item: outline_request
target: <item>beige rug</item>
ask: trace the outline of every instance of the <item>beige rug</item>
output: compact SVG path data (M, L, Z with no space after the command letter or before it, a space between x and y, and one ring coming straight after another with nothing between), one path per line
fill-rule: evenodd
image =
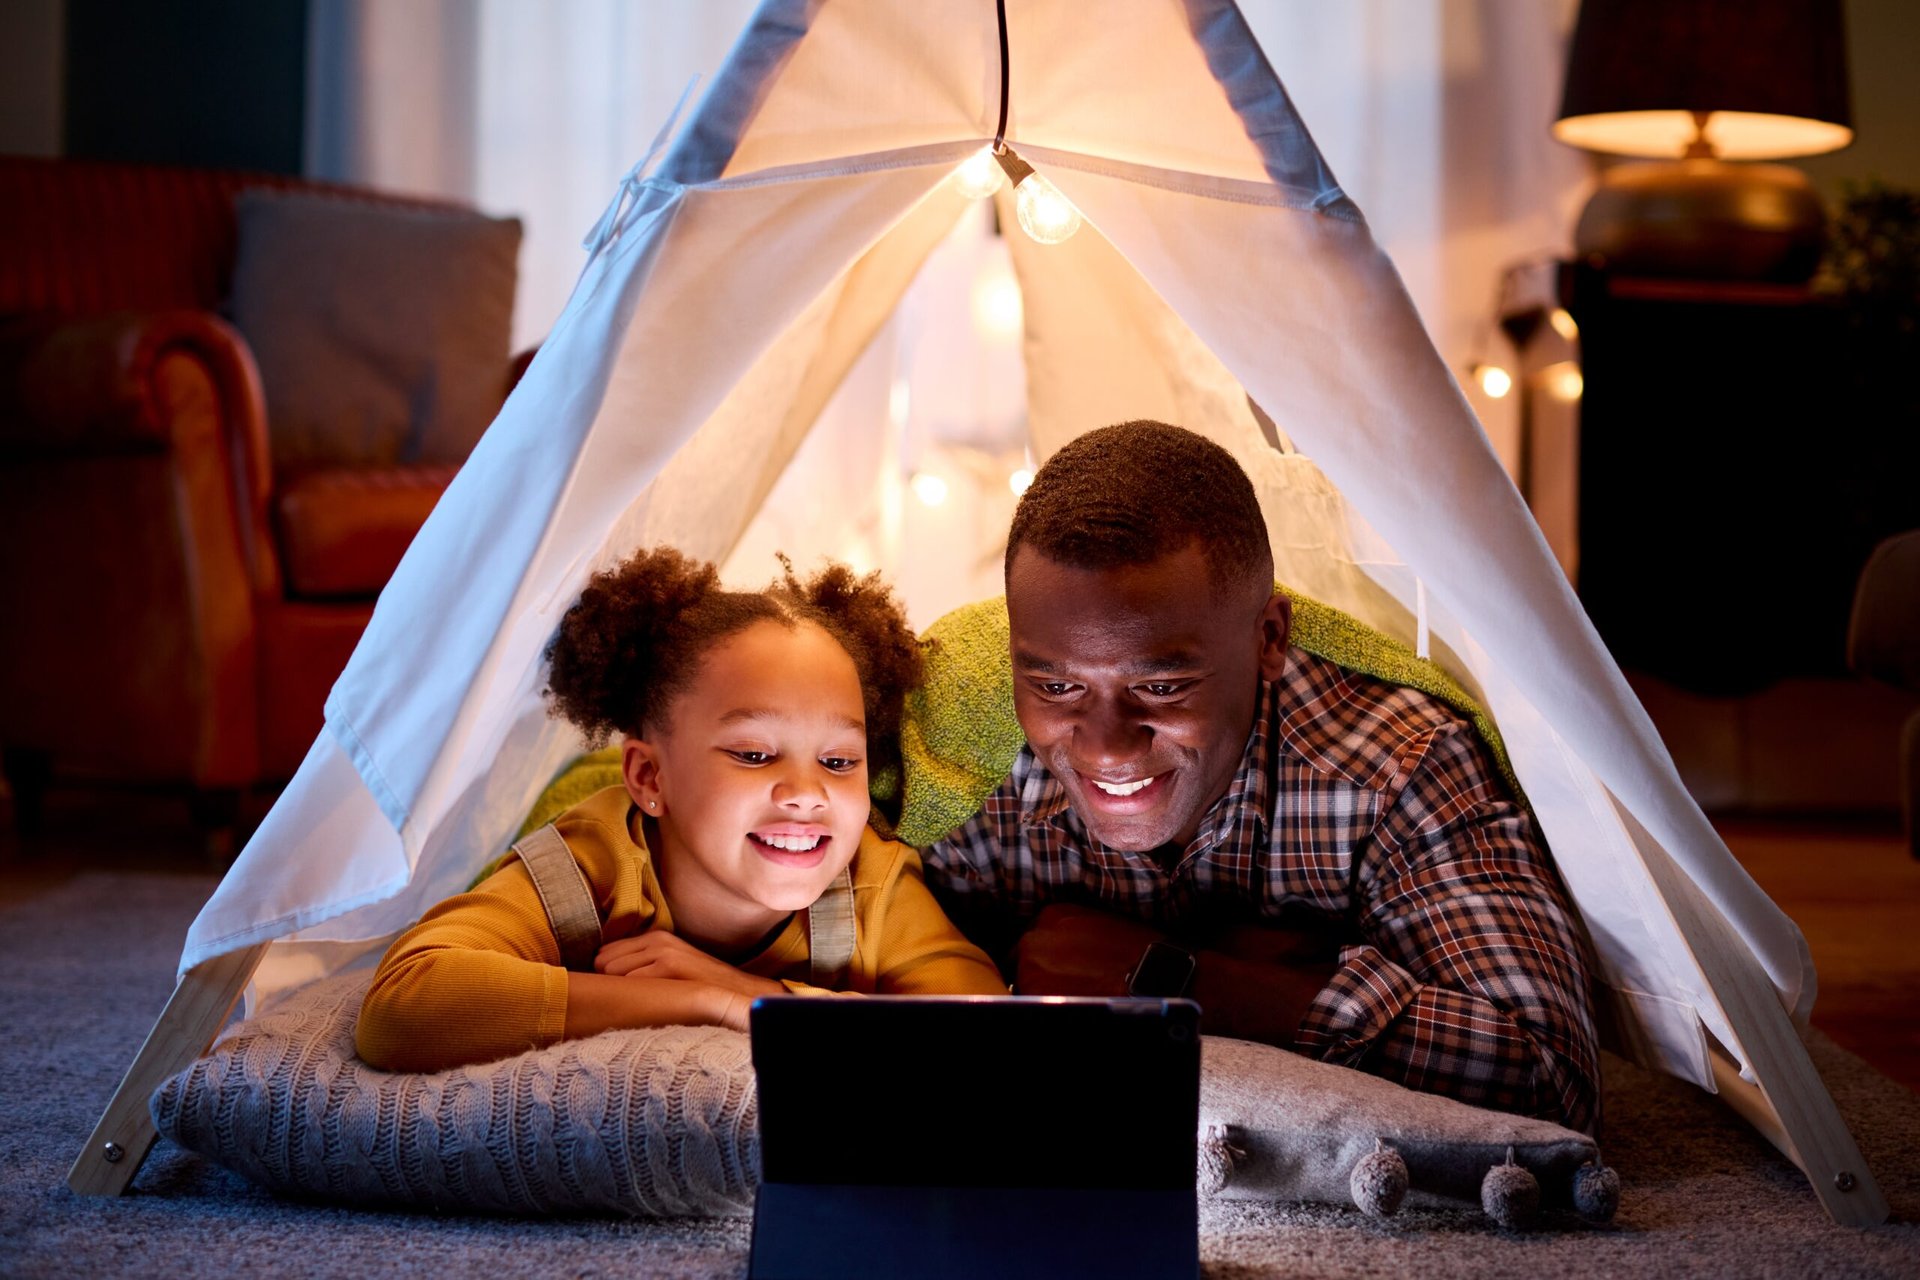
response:
M199 1158L163 1145L155 1150L130 1195L113 1201L78 1198L64 1188L65 1171L171 988L171 972L187 923L215 884L211 876L101 873L0 902L0 1276L453 1276L737 1277L744 1274L748 1231L744 1223L513 1220L371 1212L279 1200ZM1698 1090L1607 1059L1605 1149L1626 1183L1617 1221L1600 1229L1565 1218L1524 1236L1495 1231L1476 1213L1407 1214L1378 1224L1347 1208L1222 1205L1202 1208L1202 1259L1207 1277L1303 1276L1514 1277L1536 1280L1581 1276L1920 1276L1920 1099L1816 1034L1810 1048L1893 1208L1896 1221L1871 1231L1829 1225L1800 1173Z

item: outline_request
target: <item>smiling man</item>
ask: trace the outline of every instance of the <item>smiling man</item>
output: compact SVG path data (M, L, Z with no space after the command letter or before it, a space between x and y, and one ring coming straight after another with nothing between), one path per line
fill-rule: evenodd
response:
M1251 483L1228 452L1190 431L1135 421L1083 435L1052 456L1019 502L1005 564L1016 709L1028 743L981 813L926 852L927 881L962 929L1015 965L1023 993L1118 994L1134 981L1181 986L1202 1003L1208 1032L1262 1039L1462 1100L1591 1128L1597 1119L1597 1062L1586 945L1530 816L1505 787L1470 723L1443 703L1290 647L1291 603L1275 590L1267 531Z

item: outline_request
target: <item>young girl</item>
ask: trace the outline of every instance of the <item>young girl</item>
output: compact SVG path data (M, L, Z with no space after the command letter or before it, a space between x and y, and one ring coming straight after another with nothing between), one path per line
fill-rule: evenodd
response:
M562 946L524 859L516 856L474 889L438 905L387 951L364 1002L356 1036L360 1057L381 1069L425 1071L484 1061L616 1027L714 1023L745 1031L750 1003L758 995L815 991L807 911L818 900L850 905L854 947L835 988L860 993L1006 993L993 964L949 923L924 885L917 853L869 830L868 772L876 754L891 759L905 692L921 678L919 648L886 586L836 565L801 583L791 571L760 593L722 591L714 568L659 548L594 577L547 650L551 706L597 742L622 734L622 781L570 809L553 824L587 884L606 940L587 971L562 968Z

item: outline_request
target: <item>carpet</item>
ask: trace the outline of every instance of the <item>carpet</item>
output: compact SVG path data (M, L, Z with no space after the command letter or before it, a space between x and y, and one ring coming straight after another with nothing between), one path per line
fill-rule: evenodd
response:
M165 1000L185 928L216 882L208 875L97 871L10 888L0 906L0 1021L8 1040L0 1059L0 1275L25 1277L114 1274L355 1276L479 1273L504 1276L733 1277L744 1274L748 1227L743 1223L525 1220L355 1210L278 1198L179 1148L159 1144L128 1195L114 1200L77 1197L64 1186L65 1172ZM1350 1209L1316 1206L1202 1205L1203 1273L1220 1280L1272 1276L1570 1277L1585 1276L1920 1276L1920 1099L1814 1032L1809 1047L1893 1209L1894 1221L1869 1231L1831 1226L1799 1172L1702 1092L1610 1057L1605 1061L1606 1153L1626 1184L1619 1217L1605 1228L1557 1218L1532 1234L1502 1234L1475 1213L1408 1213L1377 1223Z

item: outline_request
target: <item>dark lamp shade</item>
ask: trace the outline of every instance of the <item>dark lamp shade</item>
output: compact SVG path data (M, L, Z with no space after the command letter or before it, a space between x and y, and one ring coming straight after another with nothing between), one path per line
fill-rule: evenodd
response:
M1842 0L1583 0L1571 47L1563 103L1552 133L1560 141L1592 151L1644 157L1681 157L1694 135L1694 112L1709 113L1704 134L1721 160L1766 159L1818 154L1845 147L1853 137L1847 80Z

